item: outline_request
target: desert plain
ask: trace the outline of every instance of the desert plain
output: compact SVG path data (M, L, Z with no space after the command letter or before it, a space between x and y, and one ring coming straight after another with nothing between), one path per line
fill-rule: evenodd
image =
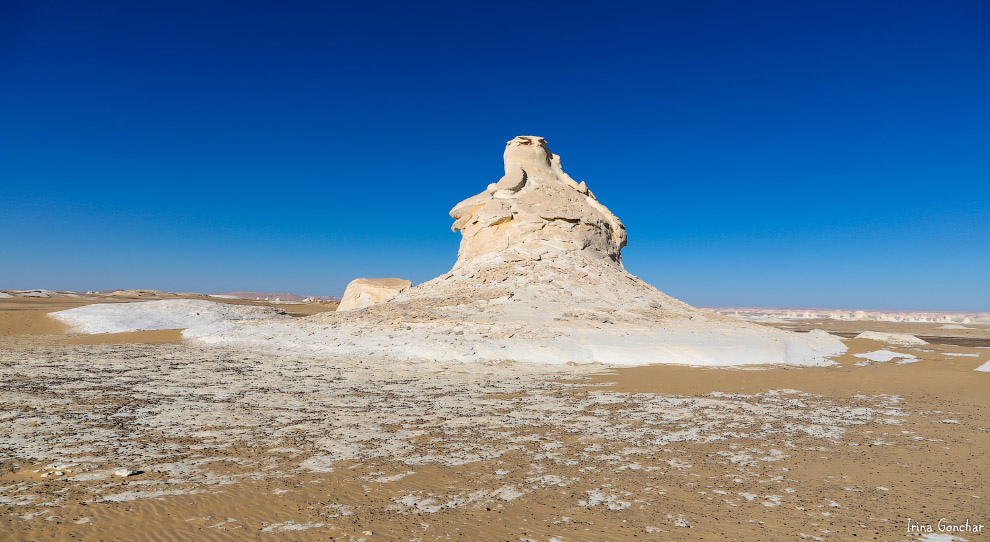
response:
M144 301L158 297L91 296L34 298L0 298L0 539L18 540L938 540L938 525L989 524L990 426L990 373L973 371L990 359L990 325L985 323L885 322L872 320L778 319L768 325L801 331L816 329L847 335L875 331L914 334L928 344L898 345L867 339L844 339L849 350L828 367L759 366L732 368L645 366L420 363L314 358L294 353L275 355L183 341L177 329L88 335L73 333L47 313L87 304ZM219 302L274 306L298 318L334 308L331 304L281 304L213 298ZM904 357L874 362L856 355L880 351L901 353ZM977 542L988 535L984 532L956 532L949 536ZM126 477L113 474L119 468L138 472Z

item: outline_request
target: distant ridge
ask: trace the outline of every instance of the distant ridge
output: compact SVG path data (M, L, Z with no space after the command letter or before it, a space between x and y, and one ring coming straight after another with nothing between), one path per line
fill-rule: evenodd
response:
M338 296L306 296L287 293L253 292L238 291L234 292L220 292L208 295L215 296L231 296L243 299L275 301L305 301L307 300L321 302L339 302L341 298Z

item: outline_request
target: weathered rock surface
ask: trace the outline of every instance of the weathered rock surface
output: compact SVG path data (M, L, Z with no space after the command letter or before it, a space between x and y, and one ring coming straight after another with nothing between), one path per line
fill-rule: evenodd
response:
M521 135L508 142L504 154L505 174L498 182L490 184L486 191L460 202L449 213L455 220L451 230L462 232L462 240L455 269L486 256L505 251L512 251L508 258L537 259L548 253L587 251L589 257L607 258L617 263L621 261L620 251L627 243L625 227L607 208L600 204L584 183L577 183L561 170L560 156L549 153L544 138Z
M514 361L552 363L604 363L630 365L666 363L719 366L776 363L807 365L830 364L826 357L846 351L840 339L822 332L801 334L782 331L695 308L670 297L625 271L620 254L627 241L624 225L587 190L562 171L559 157L550 153L543 138L523 135L508 142L504 155L505 175L483 192L456 205L450 213L462 239L456 263L450 272L406 291L387 301L354 311L322 314L286 322L221 322L184 331L185 337L212 344L423 361Z
M346 288L343 296L336 310L341 312L363 308L392 299L404 291L410 288L412 283L408 280L395 278L383 278L377 279L359 278L350 282Z

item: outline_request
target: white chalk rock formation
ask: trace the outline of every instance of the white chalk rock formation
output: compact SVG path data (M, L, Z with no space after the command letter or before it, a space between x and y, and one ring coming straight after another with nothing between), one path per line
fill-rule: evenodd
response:
M49 314L53 317L69 325L70 331L89 334L104 333L114 333L149 330L181 329L207 325L222 321L291 318L281 309L259 306L227 304L201 300L175 299L171 300L147 301L123 303L105 303L88 305Z
M857 335L855 338L860 339L868 339L892 344L907 345L926 345L929 343L911 334L871 331L866 331Z
M627 243L625 227L607 208L600 204L584 183L577 183L562 171L559 156L550 153L543 138L521 135L508 142L504 154L505 174L498 182L490 184L486 191L465 200L455 206L449 213L455 220L451 230L463 232L455 270L497 252L511 252L502 256L521 259L540 259L543 254L586 251L588 257L609 259L617 263L621 261L620 251Z
M336 311L348 311L367 307L393 298L411 287L411 281L403 279L393 278L370 279L364 278L359 278L349 282Z
M510 361L545 363L601 363L625 365L664 363L716 366L759 364L825 365L846 349L838 338L819 331L803 334L788 332L697 309L664 294L624 270L620 253L627 241L623 224L597 200L584 183L577 183L562 171L559 157L548 152L544 139L525 135L509 141L504 154L506 174L481 193L456 205L450 213L462 238L457 261L450 272L404 292L387 301L357 311L326 313L284 322L223 322L184 331L185 336L205 343L417 361Z

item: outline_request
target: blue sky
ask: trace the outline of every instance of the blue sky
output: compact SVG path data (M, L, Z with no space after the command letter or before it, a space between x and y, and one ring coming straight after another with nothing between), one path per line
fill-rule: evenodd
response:
M400 276L419 283L450 269L460 237L450 231L449 208L499 178L504 142L516 135L543 135L570 175L586 183L629 228L625 267L667 293L699 305L779 306L990 311L990 7L986 2L809 2L495 3L370 3L60 2L4 2L0 16L0 288L102 289L141 288L186 291L253 290L335 295L355 276Z

